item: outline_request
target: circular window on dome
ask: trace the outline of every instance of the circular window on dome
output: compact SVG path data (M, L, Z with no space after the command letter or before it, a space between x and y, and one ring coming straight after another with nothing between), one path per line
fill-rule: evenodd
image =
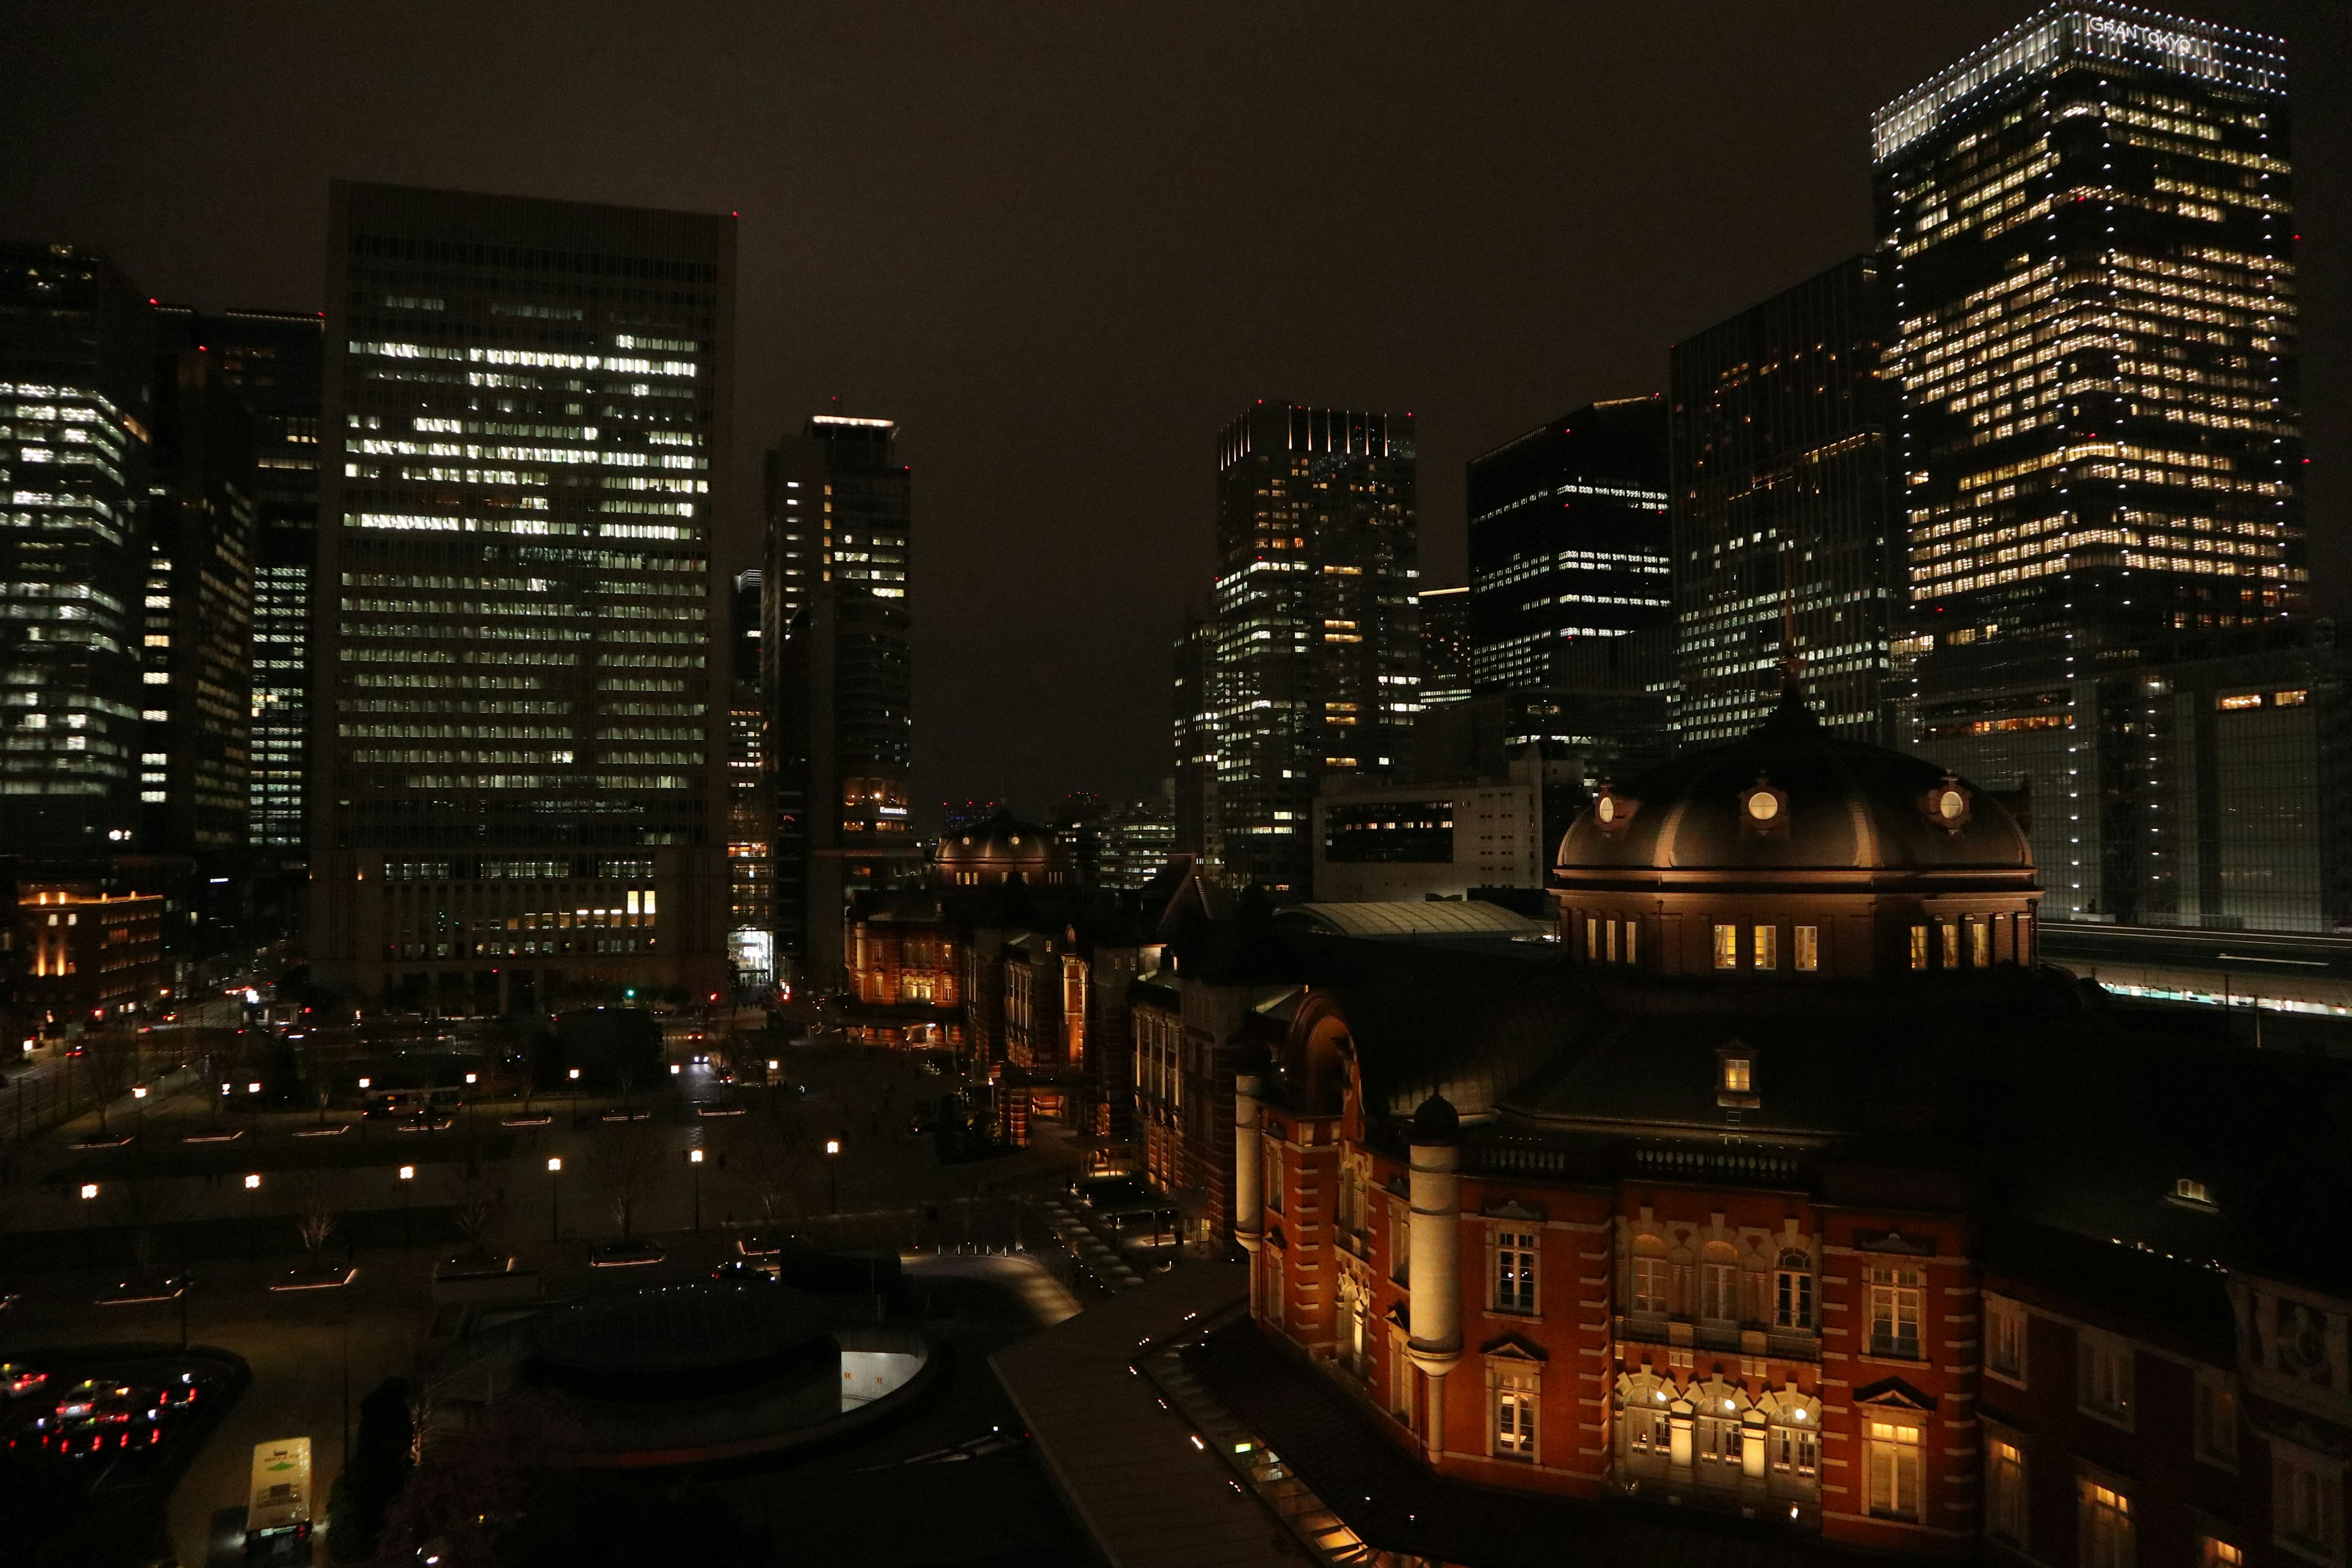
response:
M1636 810L1639 803L1631 797L1617 795L1605 779L1592 805L1592 816L1597 826L1606 835L1613 836L1622 830Z
M1955 835L1969 822L1972 813L1971 792L1948 771L1942 780L1927 792L1922 801L1922 810L1931 824Z
M1019 835L1013 835L1010 837L1010 844L1013 847L1019 847L1023 841Z
M1787 793L1759 776L1755 784L1741 795L1739 805L1743 826L1748 831L1759 833L1775 831L1785 826L1788 809Z

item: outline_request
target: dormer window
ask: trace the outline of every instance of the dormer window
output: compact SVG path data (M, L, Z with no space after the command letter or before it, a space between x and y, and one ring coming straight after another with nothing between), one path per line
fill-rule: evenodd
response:
M1753 1092L1752 1058L1743 1055L1727 1055L1722 1058L1719 1088L1724 1093L1747 1094Z
M2207 1184L2201 1180L2186 1176L2176 1179L2172 1195L2174 1202L2200 1209L2210 1209L2216 1206Z

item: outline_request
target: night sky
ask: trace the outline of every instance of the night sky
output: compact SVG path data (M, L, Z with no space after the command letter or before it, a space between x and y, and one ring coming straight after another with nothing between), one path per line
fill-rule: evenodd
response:
M1214 431L1258 396L1413 412L1421 438L1423 582L1463 580L1463 462L1584 400L1664 389L1668 344L1869 244L1869 111L2030 13L2028 4L1909 0L1442 5L595 4L50 3L0 7L0 234L99 247L152 294L200 307L319 308L331 175L741 214L737 479L720 535L729 570L755 560L759 450L835 394L850 413L898 417L916 475L917 800L1000 793L1037 812L1067 790L1148 791L1167 768L1169 642L1210 569ZM2340 609L2352 570L2352 7L2338 0L2195 0L2192 15L2288 37L2294 100L2313 558L2322 605Z

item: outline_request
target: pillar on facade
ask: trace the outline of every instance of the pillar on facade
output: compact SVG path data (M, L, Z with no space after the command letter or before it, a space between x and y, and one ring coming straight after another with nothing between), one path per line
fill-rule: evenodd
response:
M1408 1294L1410 1305L1408 1355L1427 1379L1428 1403L1424 1443L1433 1458L1444 1450L1445 1378L1461 1359L1459 1115L1444 1097L1433 1095L1416 1110L1409 1131L1410 1198Z
M1252 1312L1255 1312L1259 1304L1257 1255L1264 1240L1263 1154L1260 1131L1262 1079L1255 1074L1241 1074L1235 1080L1234 1237L1248 1253L1248 1276Z

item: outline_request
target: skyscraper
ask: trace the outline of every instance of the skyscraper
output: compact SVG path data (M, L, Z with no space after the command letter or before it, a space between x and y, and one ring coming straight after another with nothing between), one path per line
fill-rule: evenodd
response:
M762 576L762 653L773 720L768 752L775 791L775 962L823 993L842 984L844 923L850 891L881 884L912 865L918 853L908 800L912 734L908 552L911 529L911 470L896 458L894 421L826 414L811 417L801 434L770 452L767 463L767 556Z
M198 857L210 875L239 871L249 832L257 517L254 421L238 390L225 384L218 360L200 339L195 315L184 308L163 306L156 312L163 350L155 364L154 427L142 622L142 735L140 774L143 850Z
M196 319L196 340L209 352L214 384L235 391L250 412L257 532L253 603L249 841L253 848L283 861L298 861L307 841L309 608L311 575L316 563L323 319L314 314L236 309Z
M2280 40L2100 0L2053 5L1878 110L1873 125L1878 233L1892 267L1891 370L1902 394L1898 447L1905 482L1910 605L1936 648L1994 646L1976 666L2034 664L2055 677L2086 667L2097 648L2162 632L2248 624L2285 615L2305 598L2285 67Z
M1621 637L1659 623L1672 614L1666 488L1666 411L1664 397L1654 395L1589 404L1470 462L1467 474L1473 680L1480 691L1544 687L1550 682L1552 657L1574 638Z
M731 659L728 746L728 852L730 908L729 943L739 985L761 986L773 980L773 816L772 785L764 758L769 715L762 677L762 569L753 568L735 575L729 635Z
M148 563L144 513L153 419L150 397L155 339L149 305L102 257L68 246L14 244L0 248L0 417L8 443L0 452L0 615L6 622L1 658L0 847L16 851L69 853L132 849L141 826L138 773L144 702L140 610Z
M710 557L714 480L727 472L734 279L733 223L725 217L338 182L331 192L320 569L313 592L311 958L318 980L450 1013L543 1005L651 987L715 993L724 977L724 662L714 641L727 602Z
M1892 513L1890 411L1878 363L1883 308L1880 258L1853 257L1673 347L1670 357L1673 544L1681 688L1680 732L1685 744L1735 740L1761 723L1780 698L1785 638L1793 639L1809 695L1825 725L1858 740L1885 743L1889 646L1902 555Z
M2047 9L1879 110L1874 122L1878 219L1895 297L1887 363L1901 401L1896 447L1905 492L1909 626L1895 654L1912 663L1901 738L1992 787L2032 791L2031 833L2051 918L2114 914L2118 886L2144 910L2168 909L2182 868L2141 863L2126 877L2102 858L2140 843L2168 844L2162 779L2131 790L2103 775L2131 721L2101 706L2102 675L2155 655L2163 638L2260 626L2298 609L2305 597L2286 78L2278 39L2088 0Z
M1221 434L1216 494L1218 564L1209 620L1200 727L1216 761L1202 798L1202 826L1179 831L1180 848L1194 838L1212 846L1228 879L1305 894L1312 878L1312 803L1327 774L1385 777L1401 763L1420 699L1416 467L1411 417L1259 402Z
M1424 708L1468 700L1473 689L1473 644L1470 627L1471 595L1468 587L1424 588L1420 594L1423 668L1420 698Z

